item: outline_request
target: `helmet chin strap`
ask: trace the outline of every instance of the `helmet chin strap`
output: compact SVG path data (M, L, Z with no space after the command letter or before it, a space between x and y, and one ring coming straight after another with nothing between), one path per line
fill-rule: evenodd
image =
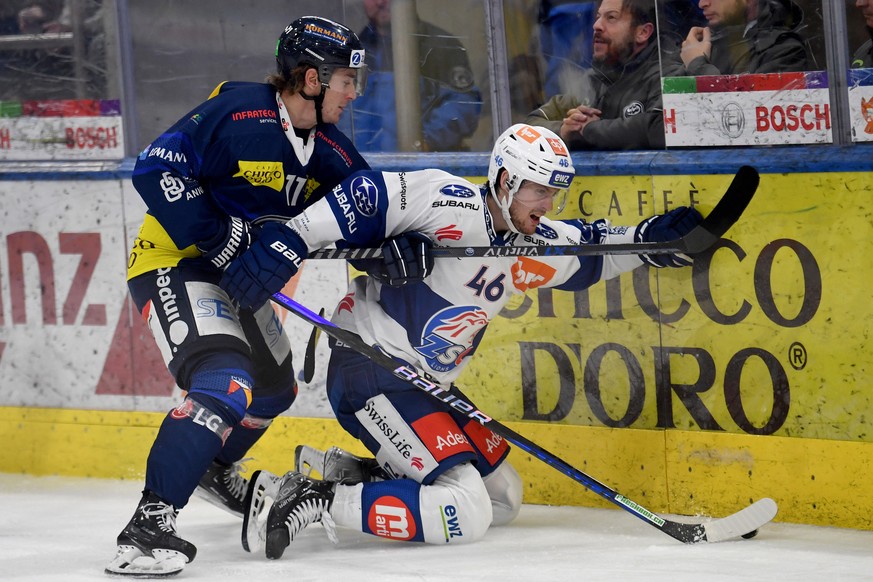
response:
M499 187L495 186L494 196L497 204L501 211L501 214L509 230L516 234L522 234L515 226L511 217L509 209L522 181L517 178L514 180L508 176L507 181L508 195L504 201L499 197ZM499 183L499 175L498 180Z
M322 106L326 89L324 84L322 83L320 87L320 94L313 96L308 96L301 88L300 94L303 98L314 102L317 125L323 124L322 111Z

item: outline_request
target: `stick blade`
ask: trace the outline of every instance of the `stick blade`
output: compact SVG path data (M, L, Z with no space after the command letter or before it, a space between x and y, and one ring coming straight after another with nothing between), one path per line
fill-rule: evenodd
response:
M724 195L714 208L706 217L703 222L682 239L685 252L692 254L705 251L718 241L740 217L752 199L758 187L760 180L757 170L750 166L742 166L736 173Z
M778 510L776 502L769 498L763 498L740 511L729 516L703 524L706 542L718 542L729 539L741 537L751 533L772 520L776 515Z

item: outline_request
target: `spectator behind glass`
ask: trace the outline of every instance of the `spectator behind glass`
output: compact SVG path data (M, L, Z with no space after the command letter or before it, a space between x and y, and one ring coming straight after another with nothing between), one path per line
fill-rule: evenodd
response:
M873 0L855 0L855 6L860 9L861 14L865 21L865 26L870 36L870 40L868 40L857 49L853 56L851 64L851 68L873 68Z
M693 27L682 44L680 55L687 74L692 76L755 73L794 72L809 70L816 68L806 41L799 32L803 17L802 9L791 0L700 0L699 4L708 22L707 27Z
M581 74L582 70L591 66L592 56L592 41L591 36L597 4L597 0L577 2L562 0L542 0L539 5L540 41L540 48L545 64L545 74L544 87L546 95L554 95L566 92L570 83Z
M593 28L593 68L582 71L574 86L568 93L555 95L542 106L529 114L524 123L544 126L559 134L571 149L593 149L610 150L663 148L665 144L663 120L659 57L655 29L655 0L603 0L598 9Z
M421 151L448 151L465 149L464 140L476 131L482 106L481 94L475 83L465 47L449 32L419 19L417 37L421 76L420 84L422 135ZM369 73L366 91L353 105L352 127L355 145L361 151L397 151L398 147L393 53L392 49L390 0L362 0L369 23L359 36L366 50Z
M1 0L0 5L0 35L23 34L43 33L42 24L56 18L61 9L62 0L43 0L39 1L29 0Z

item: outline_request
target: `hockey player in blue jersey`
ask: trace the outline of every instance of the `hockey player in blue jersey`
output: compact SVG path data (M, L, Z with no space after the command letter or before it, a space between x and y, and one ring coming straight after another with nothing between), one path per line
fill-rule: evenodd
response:
M324 196L345 177L369 166L336 124L365 83L364 50L357 36L345 26L320 17L302 17L285 28L276 47L277 72L264 83L223 82L210 96L141 152L131 180L149 209L130 253L128 280L131 296L150 329L169 370L187 397L164 419L147 460L144 492L133 516L118 537L117 555L106 568L108 573L133 576L174 574L195 557L196 547L176 534L175 518L195 490L206 499L241 517L247 482L237 471L242 458L277 416L290 407L297 394L290 343L270 305L238 309L218 286L222 271L245 251L265 220L287 220Z
M607 221L553 220L546 218L575 175L564 141L546 128L517 124L497 139L490 159L487 184L480 187L438 169L395 173L364 171L346 179L326 197L289 222L268 224L261 237L226 270L220 285L243 305L260 305L291 276L308 253L337 241L343 245L402 247L397 260L378 265L372 276L356 278L334 312L333 323L358 335L447 389L476 351L487 326L513 296L542 286L571 291L582 289L647 263L657 267L685 267L692 261L685 255L635 255L528 257L522 256L476 259L429 258L430 245L465 246L515 246L667 241L686 234L703 219L695 209L683 207L647 219L636 226L611 226ZM395 540L445 544L467 543L480 539L491 525L512 521L521 506L523 488L518 474L505 459L509 449L501 437L393 375L354 350L333 341L327 376L327 395L340 424L374 453L375 460L364 461L345 455L339 464L334 453L320 467L324 480L317 480L293 470L280 479L262 470L250 482L243 535L248 550L264 545L267 558L279 558L291 541L310 523L321 522L333 537L336 525ZM394 236L415 231L418 238L407 235L398 245Z

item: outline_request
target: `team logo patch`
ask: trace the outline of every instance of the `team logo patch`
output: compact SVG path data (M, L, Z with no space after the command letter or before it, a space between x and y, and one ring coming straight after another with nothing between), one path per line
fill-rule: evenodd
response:
M414 348L425 358L429 367L436 371L445 372L457 367L472 350L476 341L489 322L487 312L475 306L455 306L440 311L433 315L422 331L422 344Z
M352 181L351 186L352 196L356 207L361 214L368 217L374 216L376 212L378 204L378 189L373 181L366 177L357 177Z
M527 257L519 257L517 261L511 266L512 277L512 281L515 288L523 292L542 286L550 282L556 273L557 270L546 264Z
M475 196L474 191L462 185L453 184L444 187L440 189L440 193L444 195L460 198L469 198Z
M278 192L282 192L285 184L285 179L284 168L282 162L262 161L247 161L239 160L239 172L233 175L233 177L241 177L254 186L266 186Z
M530 126L524 125L516 131L516 135L523 139L529 143L534 143L541 135L540 133Z
M557 232L552 228L544 224L538 223L536 230L536 234L542 237L547 239L554 240L558 238Z
M645 109L642 103L638 101L635 101L625 107L621 116L626 119L626 118L638 115L644 112Z
M421 418L411 424L416 433L437 461L441 461L453 455L464 452L474 452L469 442L456 423L448 413L442 412L435 412Z
M350 313L352 313L354 306L354 294L347 294L339 303L337 308L337 312L347 311Z
M435 234L437 241L441 241L445 239L456 240L460 240L463 236L463 231L457 229L455 224L452 224L445 227L438 229Z
M406 541L413 539L417 533L416 524L412 513L406 504L399 498L385 495L375 500L368 511L367 522L370 531L375 535L391 539Z
M549 138L547 136L546 140L549 144L556 155L567 156L569 155L564 143L561 139Z
M568 188L573 179L575 175L565 172L554 170L549 181L550 185L557 188Z

